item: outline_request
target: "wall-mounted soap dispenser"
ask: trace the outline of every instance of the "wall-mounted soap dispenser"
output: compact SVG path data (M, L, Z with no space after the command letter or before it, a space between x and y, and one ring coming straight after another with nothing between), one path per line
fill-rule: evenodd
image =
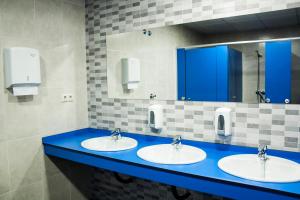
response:
M138 86L139 81L140 83L140 63L139 59L133 58L123 58L121 59L122 69L122 81L123 87L124 87L129 90L136 89Z
M223 136L230 136L231 134L231 109L229 108L218 108L215 113L215 130L216 134Z
M14 96L34 95L38 95L38 86L41 82L40 67L40 61L39 54L38 50L29 48L21 47L15 47L11 48L4 48L4 60L5 80L6 88L11 90Z
M148 110L148 123L149 127L154 129L158 130L162 129L163 125L163 109L161 105L151 105Z

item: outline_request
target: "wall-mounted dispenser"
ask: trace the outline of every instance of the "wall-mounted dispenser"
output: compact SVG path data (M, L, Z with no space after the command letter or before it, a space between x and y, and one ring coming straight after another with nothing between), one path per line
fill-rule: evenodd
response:
M154 129L158 130L162 129L163 125L163 109L161 105L151 105L148 110L148 124L150 128L154 128Z
M123 58L121 59L122 69L122 83L125 88L129 90L134 89L136 89L138 86L139 81L140 83L140 63L139 59L133 58Z
M215 113L215 130L216 134L223 136L230 136L231 134L231 109L229 108L218 108Z
M14 96L34 95L38 95L38 86L41 82L40 67L40 61L39 54L38 50L29 48L21 47L14 47L10 48L4 48L4 60L5 80L6 88L11 89Z

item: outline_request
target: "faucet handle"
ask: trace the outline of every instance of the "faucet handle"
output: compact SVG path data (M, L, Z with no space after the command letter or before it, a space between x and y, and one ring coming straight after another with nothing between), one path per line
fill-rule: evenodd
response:
M116 141L120 139L121 139L121 129L119 128L115 128L117 129L113 130L111 136L114 141Z
M114 133L121 133L121 129L120 128L116 128L111 132Z
M181 143L182 137L179 135L178 135L174 137L173 140L172 144L175 148L175 149L179 150L182 146Z
M182 136L180 135L176 135L173 139L173 141L181 141L182 140Z
M267 154L266 152L268 148L267 145L259 145L258 148L258 156L262 161L266 161L268 159Z
M265 152L268 148L268 146L266 145L259 145L258 147L258 151L261 152Z

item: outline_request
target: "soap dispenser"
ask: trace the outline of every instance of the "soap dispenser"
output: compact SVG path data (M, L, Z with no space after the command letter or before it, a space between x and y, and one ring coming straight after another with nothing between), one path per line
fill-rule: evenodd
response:
M215 113L215 130L216 134L223 136L230 136L231 134L231 109L229 108L218 108Z
M149 127L154 129L158 130L162 129L163 125L163 109L161 105L151 105L148 110L148 123Z

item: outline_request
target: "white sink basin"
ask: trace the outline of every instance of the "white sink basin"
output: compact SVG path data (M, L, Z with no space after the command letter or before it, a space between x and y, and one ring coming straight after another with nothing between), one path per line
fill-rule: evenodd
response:
M280 157L268 156L268 159L265 161L260 160L256 154L241 154L235 155L225 157L219 160L218 167L224 171L232 175L247 179L256 181L269 182L279 182L283 183L300 181L300 164Z
M178 149L176 149L174 145L168 144L162 144L158 145L154 145L145 147L138 150L137 155L141 158L147 161L160 164L190 164L198 162L204 160L206 157L206 153L202 150L193 146L183 145Z
M105 136L103 137L98 137L85 140L82 143L81 141L81 146L85 148L90 150L101 151L119 151L131 149L137 146L137 141L134 139L127 137L121 137L121 138L117 140L112 140L114 139L110 136Z

